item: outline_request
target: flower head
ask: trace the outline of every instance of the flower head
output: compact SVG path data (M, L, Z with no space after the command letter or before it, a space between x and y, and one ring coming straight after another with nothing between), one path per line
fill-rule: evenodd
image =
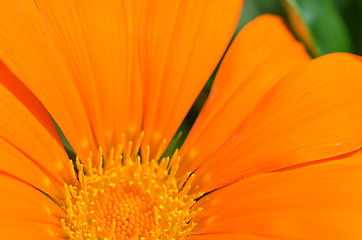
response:
M221 63L210 94L199 116L181 149L167 157L163 153L194 101L221 58L231 38L241 10L242 0L218 1L168 1L164 0L144 1L5 0L0 3L0 152L1 159L0 170L0 232L5 239L305 239L360 239L362 214L361 202L362 164L361 146L362 58L350 54L338 53L311 60L304 48L292 35L280 18L270 15L261 16L247 25L234 40ZM68 159L50 115L55 119L77 154L75 161Z

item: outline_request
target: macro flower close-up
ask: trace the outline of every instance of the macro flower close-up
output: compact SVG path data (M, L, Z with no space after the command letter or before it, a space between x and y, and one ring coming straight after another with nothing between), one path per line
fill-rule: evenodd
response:
M99 0L0 0L0 239L109 239L231 239L254 240L282 239L289 240L362 240L362 104L362 58L356 54L343 52L319 54L323 50L312 37L305 34L297 40L284 18L271 14L263 14L250 21L234 36L244 4L242 0ZM185 118L198 101L211 76L214 76L211 88L189 131L180 131ZM300 25L298 15L291 15L291 21ZM176 145L179 136L185 138ZM307 35L306 47L302 42Z

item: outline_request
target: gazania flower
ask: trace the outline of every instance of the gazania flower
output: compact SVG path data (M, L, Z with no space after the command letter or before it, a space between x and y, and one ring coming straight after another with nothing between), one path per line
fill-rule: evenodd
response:
M0 193L0 230L2 239L314 239L362 239L362 153L358 150L362 145L362 67L361 58L353 55L338 53L311 60L302 45L294 39L281 19L270 15L261 16L247 25L236 38L227 52L216 77L210 96L182 147L171 156L161 157L164 150L223 54L232 35L240 13L242 0L220 1L162 1L4 0L0 4L0 112ZM56 120L78 156L75 162L69 161L50 116Z

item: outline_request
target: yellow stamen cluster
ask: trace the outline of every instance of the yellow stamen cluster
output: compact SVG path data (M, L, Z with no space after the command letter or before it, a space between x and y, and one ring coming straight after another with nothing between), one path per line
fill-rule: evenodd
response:
M200 194L191 196L187 194L191 186L194 175L186 174L183 180L177 181L175 177L180 159L176 152L171 159L167 157L157 161L149 159L149 147L145 156L139 156L139 150L143 135L142 133L136 142L136 146L132 147L132 142L128 143L127 147L124 147L124 139L118 147L117 151L111 150L106 159L100 148L94 165L92 153L91 152L86 165L77 158L76 163L78 171L79 186L65 185L66 193L66 199L63 207L66 212L66 218L61 219L62 226L70 240L71 239L184 239L188 237L195 225L192 218L202 210L193 208L195 200ZM162 152L165 144L163 143L158 152Z

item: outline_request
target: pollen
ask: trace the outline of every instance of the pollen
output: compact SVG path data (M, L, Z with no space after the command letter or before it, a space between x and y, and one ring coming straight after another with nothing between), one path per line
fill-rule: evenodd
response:
M167 157L160 159L150 159L149 148L146 148L146 153L142 155L140 150L143 134L141 132L134 147L132 141L125 145L123 136L121 143L116 150L112 149L106 158L101 147L95 157L91 151L87 160L83 162L77 157L75 164L78 171L74 174L78 184L64 186L66 195L63 208L67 216L60 221L66 238L71 239L184 239L190 236L195 225L193 218L203 210L200 208L194 209L195 200L203 194L188 195L194 177L189 173L179 180L175 177L180 159L176 150L171 158ZM156 156L164 150L165 142L162 143L157 152Z

